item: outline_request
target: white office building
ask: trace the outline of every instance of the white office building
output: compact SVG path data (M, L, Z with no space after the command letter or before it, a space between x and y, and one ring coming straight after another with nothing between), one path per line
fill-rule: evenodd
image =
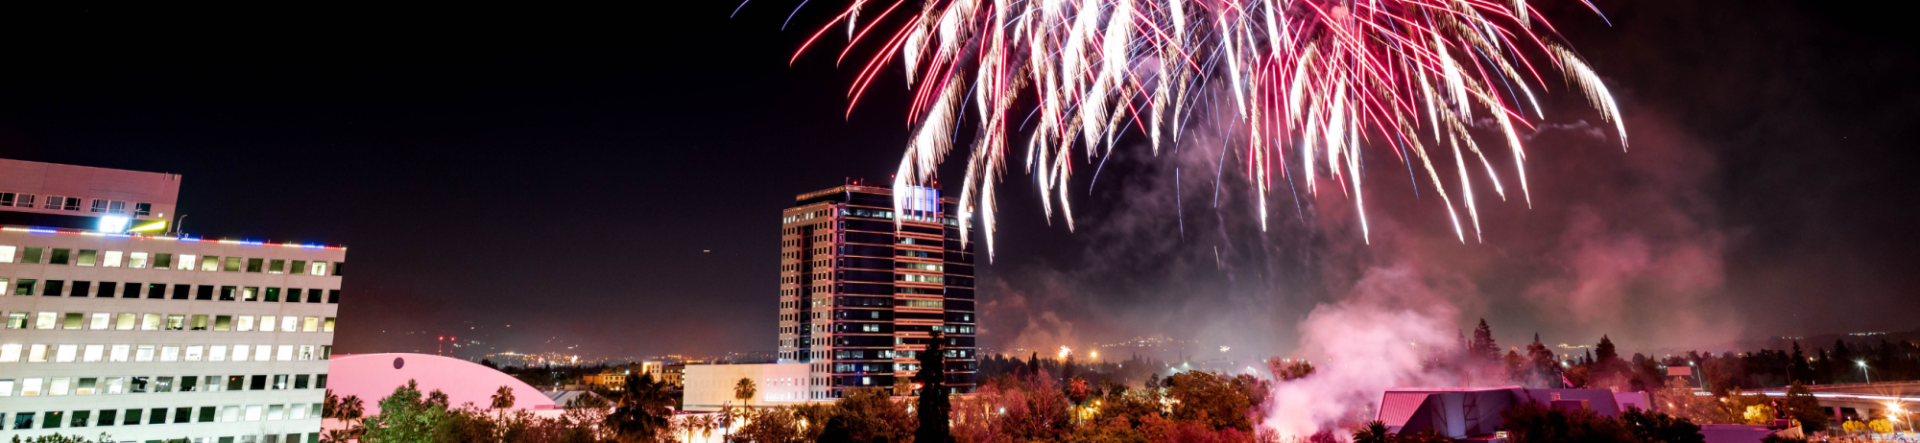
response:
M345 252L341 247L172 235L180 175L60 165L0 159L0 314L6 321L0 332L0 440L56 434L94 438L104 433L121 442L175 441L183 437L194 443L317 443Z

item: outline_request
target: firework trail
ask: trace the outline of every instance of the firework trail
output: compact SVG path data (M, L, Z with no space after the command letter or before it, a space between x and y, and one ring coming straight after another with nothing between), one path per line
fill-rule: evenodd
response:
M1110 153L1119 134L1137 129L1157 155L1163 142L1177 143L1187 120L1216 95L1201 90L1214 87L1233 121L1247 136L1234 149L1242 149L1264 229L1267 197L1278 175L1289 174L1287 156L1297 155L1306 193L1318 193L1315 177L1324 175L1354 199L1365 239L1367 227L1360 168L1363 152L1384 151L1424 170L1447 209L1457 238L1467 241L1453 198L1459 196L1478 240L1479 219L1470 180L1473 170L1484 170L1500 199L1507 195L1492 163L1468 129L1476 111L1490 115L1511 153L1522 198L1530 202L1518 125L1532 127L1525 111L1542 116L1531 84L1547 91L1541 68L1559 70L1619 132L1623 150L1627 140L1617 106L1595 72L1555 36L1552 26L1525 0L927 0L855 1L810 37L793 56L795 61L823 36L843 23L848 42L836 61L842 63L861 42L877 43L879 50L862 62L849 90L849 113L891 60L902 62L913 97L906 120L915 130L895 177L896 197L909 195L897 189L928 181L952 149L963 114L976 113L959 206L963 237L976 209L991 260L996 186L1015 150L1041 190L1043 211L1051 218L1056 204L1071 231L1074 222L1067 192L1076 147L1090 158ZM1430 150L1452 151L1454 178L1435 167ZM1010 139L1024 134L1024 147ZM1458 181L1450 196L1447 180Z

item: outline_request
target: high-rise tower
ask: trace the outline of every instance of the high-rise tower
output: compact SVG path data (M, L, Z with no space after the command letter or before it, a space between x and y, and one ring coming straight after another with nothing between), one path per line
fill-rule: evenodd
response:
M812 399L840 398L849 387L890 388L912 376L919 368L914 357L937 330L947 339L947 381L957 394L974 390L976 365L973 245L961 246L955 201L940 198L937 188L914 187L901 212L896 214L891 188L853 184L799 195L794 206L782 212L779 356L782 361L810 363Z

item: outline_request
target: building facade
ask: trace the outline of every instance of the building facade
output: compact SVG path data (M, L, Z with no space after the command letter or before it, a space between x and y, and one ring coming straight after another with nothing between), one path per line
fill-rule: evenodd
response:
M971 392L975 386L976 362L973 245L962 246L954 200L940 198L938 190L916 186L897 215L891 188L854 184L798 195L794 206L782 212L779 361L809 364L810 399L842 398L845 389L855 387L893 388L919 370L915 355L927 346L933 332L942 332L947 342L947 384L958 393Z
M718 411L728 406L739 407L745 406L758 407L789 405L809 402L809 365L801 363L759 363L755 364L701 364L687 365L685 369L685 385L682 404L685 411L705 412ZM754 397L746 401L736 398L736 387L741 379L751 380L755 388Z
M105 433L117 441L148 441L185 438L197 443L273 443L318 441L345 251L339 247L201 238L168 234L180 177L176 175L0 160L0 237L0 314L7 320L0 334L0 438L66 434L93 438Z

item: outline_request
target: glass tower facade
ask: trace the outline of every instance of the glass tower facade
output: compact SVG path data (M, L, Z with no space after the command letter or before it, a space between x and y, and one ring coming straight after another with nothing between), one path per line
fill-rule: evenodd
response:
M794 206L782 212L779 356L782 362L810 363L810 396L815 399L841 398L847 388L866 387L895 389L895 395L910 395L907 382L918 369L916 356L936 331L946 339L948 384L957 393L973 392L977 368L975 334L978 318L975 311L973 245L961 246L955 201L941 198L937 189L914 187L900 211L896 211L891 188L850 185L799 195Z

